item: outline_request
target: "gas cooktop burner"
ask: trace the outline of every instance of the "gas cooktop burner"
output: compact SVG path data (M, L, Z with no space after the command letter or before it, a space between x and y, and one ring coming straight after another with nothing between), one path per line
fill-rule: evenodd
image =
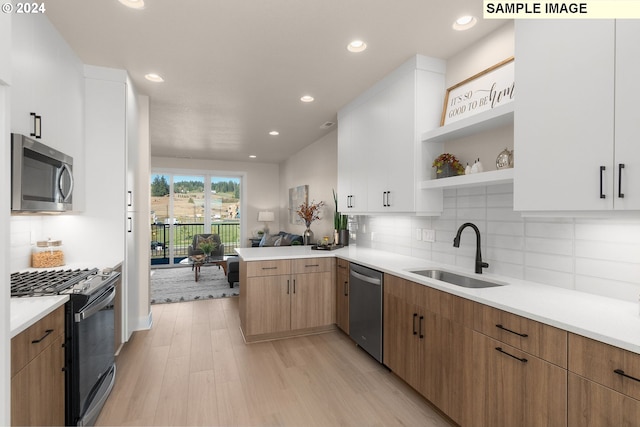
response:
M98 269L92 269L60 270L53 270L33 271L11 274L11 297L57 295L93 274L97 274Z

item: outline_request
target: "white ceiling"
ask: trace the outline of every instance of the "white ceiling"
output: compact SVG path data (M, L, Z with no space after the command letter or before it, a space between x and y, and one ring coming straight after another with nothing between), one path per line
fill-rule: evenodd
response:
M280 162L335 128L321 128L324 122L336 122L336 112L355 97L416 53L447 59L500 26L505 21L482 19L482 2L478 0L146 0L144 10L127 9L116 0L55 0L46 3L46 15L85 64L127 69L139 92L150 96L151 155L158 156L268 162ZM479 16L478 25L465 32L454 31L451 26L456 17L465 14ZM353 39L365 40L369 48L359 55L348 52L345 45ZM166 82L155 85L142 77L151 71L162 75ZM304 94L315 96L315 102L305 105L299 99ZM271 137L268 132L275 129L281 133ZM255 160L248 159L251 154L258 156Z

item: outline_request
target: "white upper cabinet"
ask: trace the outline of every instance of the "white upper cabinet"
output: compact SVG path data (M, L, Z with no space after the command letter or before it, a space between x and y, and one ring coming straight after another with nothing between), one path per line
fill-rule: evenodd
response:
M367 150L366 145L369 139L369 129L361 126L355 126L354 123L367 121L368 108L363 107L349 113L339 112L338 116L338 210L344 214L365 212L367 208L367 177L366 164L362 159L366 156Z
M587 21L525 20L516 22L515 45L517 95L514 130L516 163L514 182L514 209L521 211L603 211L617 209L640 209L640 158L638 144L634 142L640 130L637 117L640 109L635 101L640 94L640 84L637 77L640 72L640 25L634 21L592 20Z
M34 132L34 122L31 112L41 117L41 141L46 144L78 159L82 156L84 86L83 71L83 64L54 28L44 15L15 16L11 23L12 41L11 131L29 136Z
M640 106L637 101L640 97L640 20L617 20L616 25L616 73L615 114L615 129L614 190L610 198L614 200L614 208L625 210L640 210Z
M417 212L416 194L416 168L421 164L420 141L422 133L439 125L444 89L444 61L417 55L412 58L338 112L338 184L339 208L344 214L366 213Z

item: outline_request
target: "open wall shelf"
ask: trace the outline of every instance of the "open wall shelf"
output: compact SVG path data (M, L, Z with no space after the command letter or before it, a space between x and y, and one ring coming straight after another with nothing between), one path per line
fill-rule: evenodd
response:
M426 132L422 134L422 142L443 142L464 137L507 125L513 122L514 114L514 102L511 102L495 108L432 130Z
M491 184L513 183L514 171L513 167L508 169L504 169L467 175L462 175L453 177L427 180L419 183L419 187L422 189L438 189L453 188L470 187Z

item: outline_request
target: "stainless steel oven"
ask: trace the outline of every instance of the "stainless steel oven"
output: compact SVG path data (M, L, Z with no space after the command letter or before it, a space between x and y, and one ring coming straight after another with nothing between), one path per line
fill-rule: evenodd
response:
M67 335L71 345L67 354L68 361L67 384L67 412L66 421L67 425L89 426L94 424L115 382L116 367L114 357L115 352L114 319L115 280L106 281L90 295L72 294L67 309Z

